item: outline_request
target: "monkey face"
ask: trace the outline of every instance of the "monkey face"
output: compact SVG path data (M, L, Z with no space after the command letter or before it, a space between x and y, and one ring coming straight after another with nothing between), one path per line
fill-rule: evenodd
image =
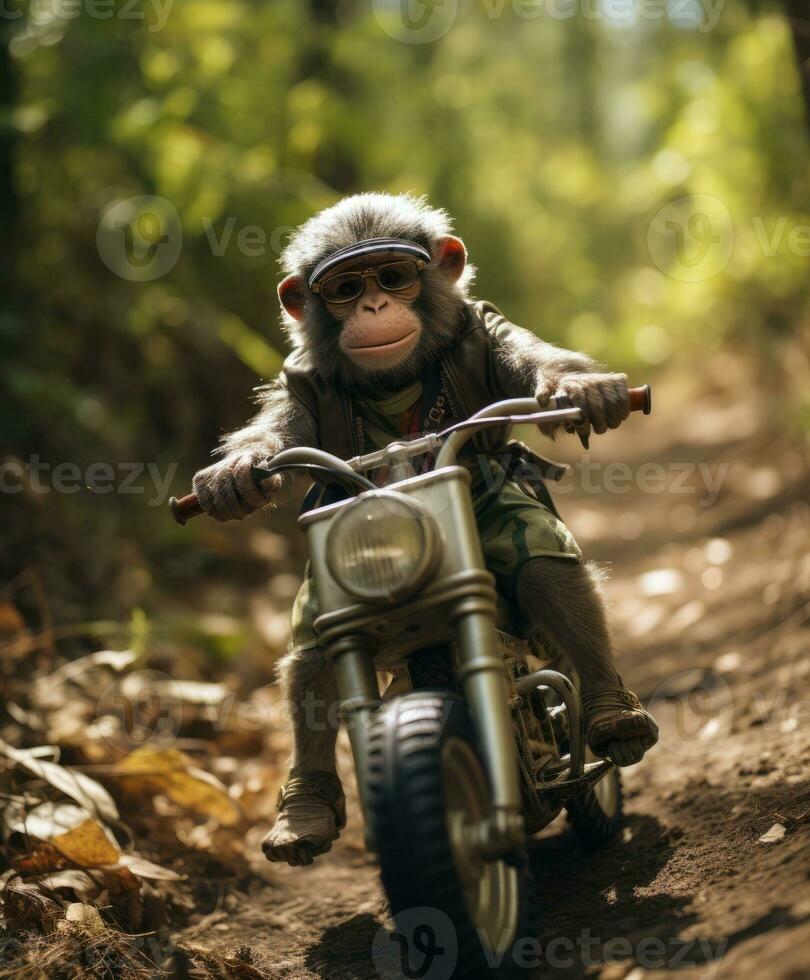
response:
M302 325L304 333L317 334L321 340L319 361L338 359L343 362L342 376L359 381L364 377L385 380L401 380L421 369L436 347L439 339L434 310L441 307L441 298L462 275L466 262L466 250L460 239L447 235L436 240L431 249L432 259L416 281L402 289L386 290L379 285L374 271L381 266L402 259L402 255L385 251L348 259L328 270L330 277L352 272L363 274L365 289L358 298L347 303L329 302L310 290L303 275L290 275L279 284L278 294L285 311ZM324 317L339 330L325 331ZM334 355L326 349L333 345Z
M343 326L338 340L340 351L359 368L370 373L395 368L406 361L418 344L423 328L421 319L413 308L413 303L421 293L422 283L420 279L403 289L392 291L382 290L372 272L391 261L391 256L384 253L358 260L350 260L334 268L330 274L337 275L349 272L365 273L365 290L357 300L349 303L325 302L326 310Z

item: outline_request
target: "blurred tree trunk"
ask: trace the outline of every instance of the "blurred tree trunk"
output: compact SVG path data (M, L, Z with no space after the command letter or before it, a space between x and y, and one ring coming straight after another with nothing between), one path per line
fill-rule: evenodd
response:
M785 0L800 72L802 89L808 124L810 127L810 0Z
M16 96L16 82L10 49L14 20L3 16L0 20L0 229L0 280L2 293L8 297L14 281L13 268L14 247L13 243L17 222L17 201L13 169L13 160L15 137L13 113Z
M599 99L597 79L598 75L599 45L597 33L591 21L582 17L576 17L567 22L564 37L563 55L567 82L565 115L572 121L574 130L583 142L592 146L602 146L602 135L600 124Z

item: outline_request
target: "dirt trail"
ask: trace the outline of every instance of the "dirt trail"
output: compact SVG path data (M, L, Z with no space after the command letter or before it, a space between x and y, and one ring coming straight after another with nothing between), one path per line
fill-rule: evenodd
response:
M611 562L610 596L623 676L652 707L662 725L662 744L640 765L626 772L627 818L624 834L600 852L586 855L560 820L534 843L533 858L543 905L538 931L544 955L536 976L663 977L677 969L690 977L799 979L810 972L810 626L810 468L791 440L760 431L761 406L751 403L729 410L727 396L687 419L678 408L682 393L665 392L651 421L633 419L623 430L594 441L593 463L623 463L558 496L559 505L589 556ZM187 948L221 953L247 944L263 974L281 978L377 978L370 949L388 920L374 865L362 849L355 805L350 829L330 853L307 870L266 865L257 848L265 826L255 827L250 836L251 875L243 891L229 893L218 911L176 936ZM663 469L664 490L656 489L653 471L639 468L650 460ZM777 823L785 835L772 843L759 840Z

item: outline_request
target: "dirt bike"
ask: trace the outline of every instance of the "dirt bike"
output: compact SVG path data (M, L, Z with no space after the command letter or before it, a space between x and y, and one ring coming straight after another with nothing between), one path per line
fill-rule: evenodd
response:
M416 947L424 953L437 909L455 928L452 976L508 976L519 968L516 942L532 935L532 884L526 841L566 809L576 833L589 848L615 835L623 819L620 774L610 761L589 756L576 678L570 670L552 669L548 653L521 633L483 560L470 489L470 471L455 463L462 446L483 429L526 423L575 425L581 418L580 411L558 398L543 411L533 398L502 401L447 429L346 461L311 447L290 448L276 455L267 469L255 468L259 481L289 470L303 471L320 484L343 487L345 499L317 506L298 517L308 539L312 577L321 611L315 626L338 683L341 719L348 727L369 847L375 851L400 938L417 936ZM202 511L194 494L169 503L179 524ZM650 413L649 386L630 390L632 409ZM396 678L381 701L378 675L383 670ZM380 488L364 474L387 469L388 481ZM416 473L415 459L435 460L426 472Z

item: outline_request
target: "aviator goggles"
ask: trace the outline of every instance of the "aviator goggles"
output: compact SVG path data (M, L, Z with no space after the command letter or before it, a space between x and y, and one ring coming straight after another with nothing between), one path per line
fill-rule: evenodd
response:
M312 285L312 291L319 294L325 301L335 304L353 302L363 295L366 289L366 283L369 278L374 278L381 289L388 292L394 292L406 289L416 283L426 262L420 259L415 260L405 259L384 264L366 269L337 274Z

